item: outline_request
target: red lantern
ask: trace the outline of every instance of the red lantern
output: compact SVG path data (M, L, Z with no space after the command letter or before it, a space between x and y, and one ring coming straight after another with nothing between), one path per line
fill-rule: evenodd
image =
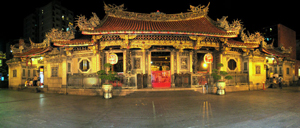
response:
M213 61L213 57L211 53L208 53L204 55L204 62L207 63L212 63Z
M115 54L113 53L109 55L108 60L111 65L112 63L112 65L117 63L118 61L118 56Z

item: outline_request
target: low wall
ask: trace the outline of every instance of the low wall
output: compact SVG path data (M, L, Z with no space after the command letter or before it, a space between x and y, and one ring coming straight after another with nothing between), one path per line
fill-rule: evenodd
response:
M226 86L225 91L228 92L246 91L258 90L262 90L263 88L263 84L252 84L248 85L244 84L242 85L230 86ZM194 90L199 92L202 93L216 93L217 91L217 87L215 86L211 87L213 86L209 86L207 91L205 86L204 91L205 92L203 92L203 88L202 87L198 88L195 88ZM266 85L265 88L267 88Z
M49 93L67 94L70 95L76 95L93 96L103 96L103 92L102 89L80 89L64 88L44 88L42 92ZM127 96L125 95L135 92L131 89L113 89L113 93L112 91L113 96Z

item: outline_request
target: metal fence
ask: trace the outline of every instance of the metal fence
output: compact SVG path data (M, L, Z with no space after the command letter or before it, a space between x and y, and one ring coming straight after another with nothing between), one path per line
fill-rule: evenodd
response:
M247 85L249 84L249 77L247 73L244 73L237 72L233 73L229 73L228 75L230 75L234 78L230 80L225 80L227 86L245 85ZM200 88L201 86L206 84L207 83L209 85L214 85L214 81L215 82L213 78L210 74L194 74L192 77L192 85L199 85Z
M174 77L175 81L175 87L182 87L187 88L191 87L191 82L190 77L191 79L191 74L189 73L182 73L178 74L176 73L174 74L175 78Z
M229 73L228 75L230 75L234 78L230 80L226 80L226 85L228 86L243 85L248 85L249 83L249 77L248 73L242 73L237 72L233 73Z

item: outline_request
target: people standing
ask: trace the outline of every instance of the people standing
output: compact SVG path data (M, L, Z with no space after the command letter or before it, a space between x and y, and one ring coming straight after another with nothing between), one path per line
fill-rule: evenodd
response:
M37 80L38 80L37 76L34 76L33 82L33 86L37 86Z
M282 77L279 77L278 79L278 83L281 90L282 88Z

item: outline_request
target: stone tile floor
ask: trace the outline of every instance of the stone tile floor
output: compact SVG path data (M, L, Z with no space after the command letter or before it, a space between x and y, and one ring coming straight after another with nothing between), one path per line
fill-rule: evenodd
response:
M235 128L272 127L278 128L285 127L300 127L300 87L286 87L282 89L271 89L255 91L236 92L228 93L223 96L212 94L203 94L189 90L182 91L136 92L125 97L117 97L107 100L97 96L80 96L25 92L0 89L0 128L25 127L48 128L59 127L70 128L85 127L89 128L108 127L130 127L134 128L141 127L184 127L191 128L206 127Z

